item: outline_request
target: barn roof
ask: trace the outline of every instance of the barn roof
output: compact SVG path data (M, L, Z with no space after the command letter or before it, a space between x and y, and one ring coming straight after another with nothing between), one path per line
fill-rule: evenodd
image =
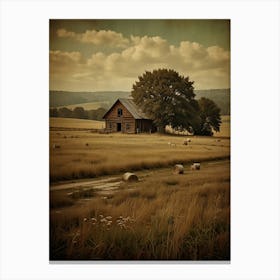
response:
M112 106L103 117L104 119L106 116L116 104L119 101L122 105L126 107L126 108L132 115L135 119L149 119L141 109L134 103L133 99L119 98Z

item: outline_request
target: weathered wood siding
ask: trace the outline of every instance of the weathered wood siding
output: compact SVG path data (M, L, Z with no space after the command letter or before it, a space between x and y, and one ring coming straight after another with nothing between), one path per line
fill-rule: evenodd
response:
M128 110L118 101L115 105L110 111L107 115L105 120L106 122L106 130L109 132L115 132L120 131L124 133L135 133L136 131L136 122L134 118ZM120 108L122 110L122 114L121 116L117 113Z

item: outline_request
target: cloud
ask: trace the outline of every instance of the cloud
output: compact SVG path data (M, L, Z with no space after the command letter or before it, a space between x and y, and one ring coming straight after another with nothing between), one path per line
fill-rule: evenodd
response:
M158 36L152 37L145 36L141 37L135 36L131 36L125 48L119 52L115 51L108 54L101 51L94 53L87 59L83 57L81 53L77 52L71 52L51 51L50 56L51 70L51 75L55 75L58 71L61 79L67 80L69 85L73 86L73 83L78 90L131 90L133 84L146 70L150 71L160 68L168 68L173 69L185 76L189 76L191 80L195 81L195 88L199 89L220 88L225 88L230 87L230 53L219 46L206 47L195 42L183 41L177 46L171 45L164 39ZM64 31L60 31L63 36L69 37L73 36L72 32ZM99 37L101 43L107 41L101 36ZM115 41L118 37L119 40L124 37L116 36ZM55 83L51 84L55 89Z
M114 31L108 30L102 30L98 31L94 30L87 30L83 33L77 33L70 31L65 30L67 29L58 29L57 32L57 36L63 38L70 38L74 39L83 43L87 43L99 46L102 45L110 46L114 47L123 48L127 46L129 42L129 39L125 38L121 33L118 33Z

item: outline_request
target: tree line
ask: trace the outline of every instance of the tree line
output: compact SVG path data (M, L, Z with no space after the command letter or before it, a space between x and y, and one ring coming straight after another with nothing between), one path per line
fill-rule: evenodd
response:
M95 110L86 110L82 107L76 107L72 110L66 107L61 107L63 108L50 108L50 109L49 113L50 117L54 117L71 118L85 119L94 120L103 120L103 117L107 110L103 108L99 108Z

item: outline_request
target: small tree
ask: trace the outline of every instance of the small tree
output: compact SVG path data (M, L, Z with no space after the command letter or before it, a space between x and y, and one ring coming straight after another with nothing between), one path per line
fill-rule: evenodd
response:
M160 132L165 132L165 125L170 125L176 129L184 129L191 131L193 126L198 126L199 122L199 107L197 101L193 98L195 97L193 85L194 82L189 80L189 77L180 76L175 70L159 69L152 72L146 71L143 75L138 77L138 81L133 85L132 96L135 102L154 122L159 129Z
M72 113L72 117L75 118L81 119L85 119L87 118L86 113L83 107L75 107Z
M220 130L221 118L220 111L221 111L219 107L211 100L207 98L202 97L198 102L199 106L200 125L195 127L194 132L194 134L201 135L205 135L212 136L213 134L213 130L217 132Z
M50 108L49 116L52 117L58 117L58 112L57 108Z
M69 109L65 107L61 108L59 108L58 113L58 117L71 118L72 116L72 111Z

